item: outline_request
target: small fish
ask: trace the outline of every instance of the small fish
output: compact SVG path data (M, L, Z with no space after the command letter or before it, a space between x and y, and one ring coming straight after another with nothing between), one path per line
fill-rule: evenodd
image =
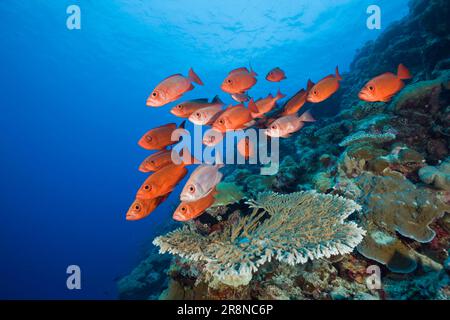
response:
M202 140L203 144L207 146L212 147L216 145L223 140L224 136L224 133L221 132L214 129L209 129L211 130L206 131Z
M252 70L249 71L247 68L243 67L242 68L238 68L230 72L221 85L221 89L225 92L232 94L242 94L244 93L256 84L257 80L256 78L257 74Z
M339 83L342 79L339 73L337 65L336 68L335 75L330 75L324 78L314 85L309 92L307 96L307 102L317 103L321 102L325 100L335 93L339 88Z
M172 152L171 150L161 150L149 156L143 161L139 167L139 171L144 172L152 172L157 171L163 167L173 163L171 156Z
M189 118L191 114L201 109L208 107L212 107L217 106L222 107L224 104L217 95L209 104L208 99L199 99L187 101L179 104L172 108L170 112L174 115L178 117L185 118Z
M279 82L287 78L284 71L278 67L277 67L268 72L268 73L266 76L266 80L270 81L271 82Z
M141 199L152 199L157 197L162 196L172 191L180 181L184 178L188 171L183 163L179 165L171 164L160 169L152 174L147 178L139 189L137 193L136 198Z
M150 150L158 150L165 149L166 147L177 143L179 141L172 141L171 137L173 132L177 129L176 123L170 123L150 130L146 133L143 136L139 141L138 145L145 149ZM185 125L185 121L183 121L178 128L184 129Z
M189 71L188 77L184 77L184 76L180 74L176 74L168 77L158 84L147 99L146 105L150 107L158 107L163 106L169 103L179 99L183 94L195 88L192 83L193 82L203 86L203 83L191 67Z
M168 195L163 196L151 199L136 199L130 207L126 214L126 220L133 221L140 220L146 217L156 209L161 203L167 199Z
M196 111L192 114L190 116L188 120L197 125L206 125L212 123L222 111L222 106L220 105L213 105L215 106L206 107Z
M314 122L315 120L309 112L307 111L299 117L296 115L290 115L282 117L278 119L271 123L269 128L266 129L265 134L271 137L277 137L288 138L291 134L296 132L300 130L304 126L304 122Z
M283 107L283 111L281 115L284 116L295 114L300 110L305 103L306 102L306 98L309 92L314 85L314 83L310 80L308 80L307 86L306 90L302 89L299 91L286 102Z
M240 105L230 106L219 115L212 125L212 128L218 131L223 133L227 131L234 130L242 129L254 124L254 121L250 110L243 105L239 104ZM258 110L252 110L252 112L258 112Z
M173 215L173 219L177 221L185 222L196 218L203 214L205 210L212 206L214 204L215 200L214 196L216 195L216 191L214 190L206 196L196 201L192 202L183 202L178 206Z
M390 101L393 96L397 93L404 87L404 82L401 80L409 79L412 77L409 71L403 64L399 64L397 72L397 75L389 72L385 73L374 78L369 81L362 89L359 94L359 99L370 102L378 102L376 101L386 102Z
M269 112L276 106L276 102L281 99L285 97L286 96L279 91L281 90L278 90L277 94L274 98L272 94L269 94L266 98L260 99L255 102L254 102L252 98L249 103L249 109L253 110L257 110L257 112L251 112L252 117L255 118L259 118L263 117L264 114Z
M246 160L250 158L254 157L255 153L255 147L253 143L249 138L250 137L245 137L239 141L237 145L237 149L238 151Z
M149 156L143 161L139 167L139 171L146 173L149 172L153 172L157 171L166 166L174 163L172 159L172 154L173 150L161 150ZM179 161L183 161L183 164L186 165L197 163L200 162L192 156L193 155L188 154L186 160L183 156L183 151L182 149L178 156L181 157Z
M240 93L232 94L231 97L236 101L240 103L246 102L250 100L250 98L247 92L243 92L245 93Z
M184 202L191 202L196 201L206 196L213 191L217 184L221 181L223 174L218 170L225 165L216 163L215 165L203 164L197 167L193 172L189 178L181 192L180 196L180 200Z

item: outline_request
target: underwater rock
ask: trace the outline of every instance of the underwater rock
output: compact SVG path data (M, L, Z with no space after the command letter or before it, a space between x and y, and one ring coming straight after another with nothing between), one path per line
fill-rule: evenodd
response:
M168 279L166 273L170 265L170 257L166 255L160 257L155 250L152 250L146 259L142 261L134 268L130 274L120 279L117 283L119 295L119 299L126 300L145 299L151 299L157 297L166 286Z
M450 158L448 158L438 166L430 166L424 167L419 170L419 176L422 182L427 183L425 184L431 185L438 189L450 191Z
M210 275L212 279L233 287L248 285L252 278L252 274L264 263L275 260L292 265L306 262L313 259L351 252L355 246L360 243L365 232L353 222L343 222L351 213L360 208L355 202L336 196L320 194L311 191L282 195L271 193L260 194L256 200L249 201L250 206L254 209L250 215L241 217L236 223L227 227L223 231L213 233L208 236L204 236L187 226L156 238L153 243L160 247L160 253L169 252L193 261L205 261L205 272Z
M358 247L358 251L366 257L387 265L392 271L408 273L414 270L418 259L434 268L439 266L412 251L396 237L396 232L406 237L422 243L430 242L435 237L435 232L429 226L434 220L442 216L450 207L444 204L435 193L428 189L418 187L398 173L385 171L383 176L377 176L367 172L356 178L355 183L361 189L361 194L357 199L361 204L365 213L361 218L362 224L368 231L368 235Z
M415 277L410 277L401 281L385 278L383 282L383 286L388 298L396 300L422 300L426 299L437 300L449 300L450 297L444 289L450 285L450 277L445 272L441 271L442 272L430 272L421 276Z

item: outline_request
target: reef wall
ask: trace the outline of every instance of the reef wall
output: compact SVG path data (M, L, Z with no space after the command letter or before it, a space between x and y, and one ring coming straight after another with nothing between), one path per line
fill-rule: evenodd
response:
M335 116L322 119L304 128L292 138L280 141L281 169L275 176L260 176L258 167L242 165L224 168L223 203L182 228L157 238L155 242L163 251L175 254L169 265L142 262L133 273L145 278L155 273L164 273L167 267L168 285L159 297L163 299L449 299L450 189L450 25L449 3L445 0L415 0L410 3L410 15L390 26L377 40L368 43L357 52L349 72L343 76L341 91L325 104L327 108L336 108ZM358 91L372 77L393 69L400 63L407 65L414 77L390 103L370 103L358 100ZM120 298L151 298L149 293L141 290L142 282L133 280L129 276L119 282ZM382 274L382 289L372 290L366 286L367 268L370 264L380 266ZM330 237L319 244L310 215L321 221L323 234ZM268 193L277 207L272 207L262 200L260 192ZM329 207L315 204L318 198L323 202L329 201ZM291 230L281 221L287 221L297 227ZM338 233L331 225L338 225L346 232ZM166 282L157 280L158 288L162 290ZM288 207L298 209L282 215ZM312 109L325 107L319 104L307 107ZM298 252L294 248L308 248Z

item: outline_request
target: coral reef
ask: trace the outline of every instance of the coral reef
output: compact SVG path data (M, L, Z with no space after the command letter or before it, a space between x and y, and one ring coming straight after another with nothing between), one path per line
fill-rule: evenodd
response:
M261 265L274 259L292 265L324 257L328 258L333 255L350 253L356 245L360 243L365 232L353 222L343 222L351 213L360 208L355 202L336 196L320 194L312 191L283 195L272 193L261 193L256 200L250 200L249 204L253 211L250 215L240 217L235 224L229 225L225 230L204 236L186 226L154 239L154 244L160 247L160 253L168 252L193 261L205 261L205 271L216 280L227 285L235 287L248 284L252 278L252 273L256 272ZM267 219L260 221L267 215Z
M275 176L260 176L258 166L242 165L225 167L223 187L234 191L224 197L219 206L210 209L197 221L154 239L161 251L175 253L168 274L168 287L159 298L169 299L450 299L449 273L450 223L450 73L449 6L446 0L413 0L407 17L389 27L379 38L368 43L357 52L349 72L343 75L340 90L325 104L333 105L334 115L327 118L320 117L291 138L280 141L280 170ZM414 76L390 103L358 101L358 91L372 77L392 69L400 63L406 64ZM380 267L382 289L371 290L366 286L367 268L373 265ZM323 104L316 104L311 109L320 113ZM154 268L153 264L145 264L146 268Z

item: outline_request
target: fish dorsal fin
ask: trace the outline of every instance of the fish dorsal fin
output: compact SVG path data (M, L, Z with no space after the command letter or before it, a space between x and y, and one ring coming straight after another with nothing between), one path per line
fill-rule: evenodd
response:
M169 151L171 152L171 151L164 148L165 149L160 150L156 152L151 155L153 157L157 157Z
M153 128L153 130L158 129L169 127L173 127L175 129L177 125L175 124L177 123L169 123L164 125L163 125Z
M308 88L305 90L309 92L315 84L309 79L308 78L307 87Z
M213 99L211 103L214 104L219 104L223 105L224 104L218 95L216 95Z
M196 99L190 100L190 102L203 103L208 103L208 99L206 98L198 98L200 99Z
M241 72L248 72L249 74L249 70L245 67L240 67L242 68L238 68L233 70L229 72L229 75Z
M397 73L397 77L402 80L408 79L412 78L412 77L409 71L404 65L400 63L398 66Z
M186 129L185 128L186 120L184 120L179 126L178 128Z
M185 77L180 73L176 73L178 74L174 74L169 76L165 78L160 82L162 82L168 79L173 77L178 76Z

